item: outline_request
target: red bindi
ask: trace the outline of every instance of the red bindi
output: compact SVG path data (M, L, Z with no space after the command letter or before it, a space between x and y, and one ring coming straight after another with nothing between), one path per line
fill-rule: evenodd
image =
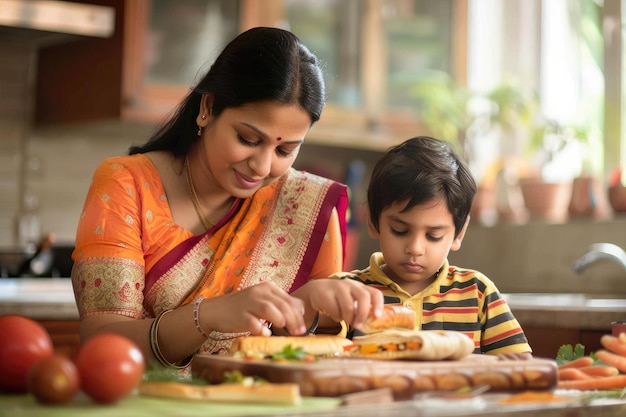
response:
M282 139L282 137L277 137L277 141L281 141Z

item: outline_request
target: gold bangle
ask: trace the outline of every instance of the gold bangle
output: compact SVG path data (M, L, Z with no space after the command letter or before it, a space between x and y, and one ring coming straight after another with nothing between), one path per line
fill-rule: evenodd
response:
M173 310L163 310L155 319L150 326L149 335L150 348L153 355L159 364L165 367L181 369L186 367L191 362L192 356L190 356L183 361L183 362L179 364L175 364L170 362L165 358L160 349L158 342L158 327L161 320L166 314Z

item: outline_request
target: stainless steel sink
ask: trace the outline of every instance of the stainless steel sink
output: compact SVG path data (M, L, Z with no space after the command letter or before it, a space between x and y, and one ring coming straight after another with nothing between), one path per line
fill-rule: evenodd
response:
M523 308L560 309L558 310L569 309L575 310L588 309L614 311L626 311L626 296L610 294L602 295L578 293L552 294L544 293L504 293L502 295L512 309Z

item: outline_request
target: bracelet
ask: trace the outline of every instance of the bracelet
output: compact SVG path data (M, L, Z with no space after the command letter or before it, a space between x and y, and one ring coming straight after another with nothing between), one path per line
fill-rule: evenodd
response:
M194 301L193 308L193 317L195 326L199 333L206 339L209 337L206 333L201 326L199 319L199 309L201 302L206 298L202 296L198 296Z
M174 364L170 362L165 358L160 349L158 342L158 327L161 320L166 314L173 310L165 310L159 314L152 323L149 330L149 339L150 349L157 362L164 367L175 368L180 369L184 368L191 362L192 356L190 356L184 360L181 364Z
M229 340L244 336L249 336L251 332L224 333L214 330L209 333L209 338L215 341Z

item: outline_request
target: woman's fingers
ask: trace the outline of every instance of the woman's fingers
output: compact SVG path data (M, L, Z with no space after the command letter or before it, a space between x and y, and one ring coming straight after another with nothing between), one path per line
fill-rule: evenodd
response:
M271 335L270 326L285 327L290 333L297 334L304 333L306 329L303 316L304 308L302 301L291 296L271 282L262 283L227 295L205 300L207 304L213 307L203 309L206 313L206 322L211 324L211 328L223 332L249 332L254 335Z
M291 296L271 282L264 282L247 289L252 295L252 302L248 304L248 310L253 316L271 323L274 326L284 328L291 334L303 334L306 330L303 316L304 314L304 307L301 300Z

